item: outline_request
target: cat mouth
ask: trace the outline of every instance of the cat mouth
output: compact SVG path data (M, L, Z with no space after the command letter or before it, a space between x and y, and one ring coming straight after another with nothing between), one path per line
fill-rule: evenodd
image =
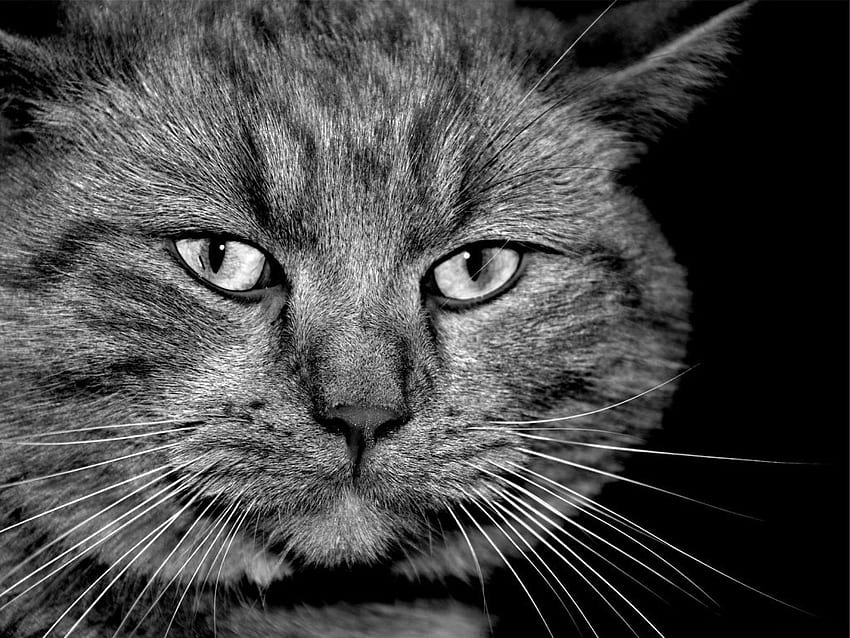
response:
M434 496L430 484L391 481L386 467L367 454L356 466L350 459L340 459L315 476L305 476L296 487L290 482L277 482L273 474L249 485L236 487L230 473L223 472L210 477L205 496L197 498L192 509L197 517L206 519L212 525L232 511L227 530L241 524L237 543L242 549L241 568L251 581L264 582L280 572L280 564L285 563L286 569L351 567L392 563L419 549L440 537L444 521L439 521L442 499Z

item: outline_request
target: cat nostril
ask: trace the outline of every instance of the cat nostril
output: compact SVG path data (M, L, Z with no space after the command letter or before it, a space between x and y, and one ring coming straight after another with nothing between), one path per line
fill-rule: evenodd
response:
M378 439L390 433L402 424L406 419L394 411L376 407L355 405L345 405L328 410L321 421L329 431L344 435L353 460L357 463L365 450L374 446Z

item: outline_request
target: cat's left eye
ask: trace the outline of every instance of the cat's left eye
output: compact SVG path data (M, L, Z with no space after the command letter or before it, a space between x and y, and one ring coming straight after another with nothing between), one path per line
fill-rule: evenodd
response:
M260 249L240 241L222 237L213 237L187 238L174 240L173 246L177 254L189 270L200 279L215 289L227 293L245 293L275 285L270 259Z
M523 259L521 252L505 244L500 245L483 243L469 245L444 259L433 267L430 277L430 287L444 306L460 308L480 303L491 299L509 289L515 282L520 274Z

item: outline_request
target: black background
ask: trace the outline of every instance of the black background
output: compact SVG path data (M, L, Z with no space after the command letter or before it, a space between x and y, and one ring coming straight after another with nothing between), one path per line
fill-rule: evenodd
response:
M708 610L650 576L642 579L668 602L663 603L635 587L622 587L667 637L733 636L814 637L848 636L848 374L848 4L841 2L773 2L757 3L745 25L741 51L729 83L693 115L685 129L669 136L630 180L659 217L687 269L694 296L694 340L691 359L701 365L682 380L680 392L661 433L648 446L658 449L755 458L813 461L817 466L784 466L648 457L632 458L624 475L757 517L759 521L744 519L621 483L605 488L602 502L740 580L810 613L801 613L759 595L676 554L664 553L720 603ZM523 609L505 618L500 636L546 636L521 590L505 574L503 594L489 605L502 612ZM631 634L585 587L579 599L602 636L623 636ZM598 13L607 2L543 3L560 14ZM557 602L545 603L547 619L567 616ZM552 622L555 635L574 635L568 620ZM632 623L640 636L657 635L643 622ZM546 588L534 592L539 601L555 600ZM619 587L626 579L615 574L612 579ZM526 581L540 581L530 570Z

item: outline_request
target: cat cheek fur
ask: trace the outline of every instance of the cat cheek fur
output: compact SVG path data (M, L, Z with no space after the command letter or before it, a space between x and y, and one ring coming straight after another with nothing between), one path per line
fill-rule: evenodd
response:
M387 5L356 13L330 4L317 15L261 4L253 9L200 3L178 10L167 28L156 6L77 7L69 15L69 33L53 52L5 35L0 36L5 86L14 87L3 150L8 169L2 179L0 259L3 334L2 439L116 424L144 423L163 432L148 438L118 438L95 447L0 449L2 484L73 471L3 492L3 527L82 495L94 494L49 527L38 520L12 532L0 553L0 568L8 569L45 542L82 543L103 524L99 512L127 518L165 495L142 519L107 538L65 581L53 581L22 606L0 614L0 626L45 630L97 575L99 570L144 545L147 557L128 568L137 582L196 584L213 571L222 588L223 630L250 635L285 626L298 635L330 635L358 615L365 636L388 613L381 605L335 606L312 618L314 607L259 615L239 603L244 579L271 588L301 569L365 568L430 579L487 575L521 549L480 515L481 528L458 532L453 518L500 494L499 477L518 464L589 496L598 492L606 479L540 457L544 453L613 473L623 460L613 452L518 440L489 421L557 418L614 403L675 376L685 365L690 300L683 271L645 207L616 183L616 174L639 159L665 128L683 121L701 93L720 80L744 7L733 8L646 58L616 73L563 65L540 90L526 94L541 73L519 61L535 41L538 67L556 58L567 33L533 13L521 13L516 24L500 9ZM254 304L227 298L195 281L169 254L165 243L186 233L232 234L260 246L283 267L287 285ZM436 259L480 238L527 243L526 269L512 290L485 304L453 312L423 298L422 278ZM388 410L404 422L374 444L356 464L326 415L341 405L366 405ZM581 425L644 439L660 423L673 383L622 409L587 418ZM482 615L458 604L439 611L416 602L393 610L424 632L436 614L444 635L482 635ZM100 488L162 473L171 478L142 488L122 502ZM214 596L205 589L198 627L208 627ZM92 616L90 630L115 629L115 618ZM124 610L120 592L109 588L105 603ZM551 437L593 442L591 435L555 432ZM551 510L569 515L567 503L546 496ZM479 38L484 53L469 49L470 38ZM446 524L437 548L430 535ZM168 593L163 608L180 608ZM74 471L101 462L97 472Z

